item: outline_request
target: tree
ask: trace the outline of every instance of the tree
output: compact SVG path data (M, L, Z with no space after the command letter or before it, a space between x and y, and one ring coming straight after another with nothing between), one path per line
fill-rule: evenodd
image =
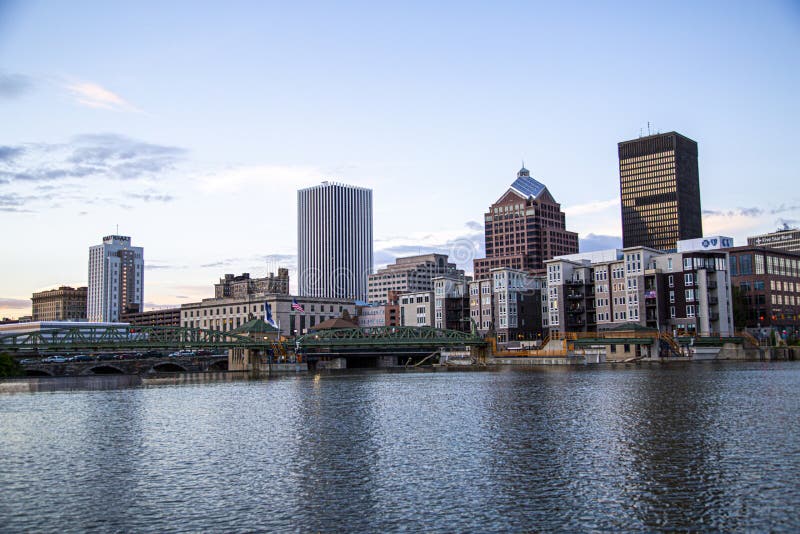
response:
M734 286L732 289L732 302L734 326L741 329L746 326L748 317L748 305L746 297L739 287Z
M0 377L7 377L24 376L24 371L23 369L10 354L4 353L0 353Z

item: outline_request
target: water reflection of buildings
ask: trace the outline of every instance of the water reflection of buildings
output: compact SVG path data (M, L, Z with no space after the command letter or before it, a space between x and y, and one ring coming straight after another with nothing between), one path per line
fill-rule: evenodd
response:
M302 439L297 454L302 455L291 475L294 480L294 506L300 509L311 507L314 511L303 517L301 523L305 531L329 531L333 525L346 525L355 531L379 531L370 521L381 518L381 503L374 492L387 480L377 466L378 457L386 453L378 442L376 409L386 400L376 395L374 389L380 388L381 380L365 380L358 377L326 379L317 375L313 380L302 382L304 402L296 408L297 430Z

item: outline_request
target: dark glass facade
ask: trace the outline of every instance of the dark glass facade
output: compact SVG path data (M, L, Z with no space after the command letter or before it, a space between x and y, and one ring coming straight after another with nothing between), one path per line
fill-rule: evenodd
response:
M661 250L674 250L678 240L702 237L702 223L700 198L697 142L675 132L670 132L618 143L623 235L623 247L645 246Z

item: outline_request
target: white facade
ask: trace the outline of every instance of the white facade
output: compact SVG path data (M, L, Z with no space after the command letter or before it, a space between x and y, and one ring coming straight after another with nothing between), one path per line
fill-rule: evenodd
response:
M358 318L358 326L363 328L372 327L381 327L386 326L386 305L376 305L374 306L365 306L361 308Z
M434 295L433 291L425 291L421 292L404 294L399 297L400 315L400 324L403 326L433 326L434 318Z
M143 247L131 247L131 237L113 235L104 237L102 244L90 247L89 255L88 274L87 319L91 322L99 322L118 321L125 308L133 308L140 312L143 311L144 266Z
M364 188L328 182L298 191L298 275L299 295L309 297L348 299L365 301L367 297L367 278L373 267L372 191Z
M187 328L196 328L223 331L233 330L254 318L265 319L265 303L269 303L273 319L277 324L281 334L285 336L296 336L306 334L316 326L326 320L341 317L345 311L353 318L357 312L353 300L313 298L274 294L252 294L236 298L211 298L196 302L181 305L181 326ZM293 307L294 302L298 304L302 311Z

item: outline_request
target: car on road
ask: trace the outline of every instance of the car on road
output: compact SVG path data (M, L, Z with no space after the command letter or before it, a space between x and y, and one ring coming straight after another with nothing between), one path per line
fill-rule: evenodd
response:
M78 354L73 357L73 361L78 362L84 362L93 361L93 358L87 355L83 354Z
M116 355L112 353L100 353L102 354L97 354L95 359L99 361L107 361L116 359Z
M38 360L34 359L26 358L27 359L23 359L19 360L19 364L23 364L21 365L27 364L31 364L38 363Z
M47 357L43 359L42 360L43 363L63 363L67 362L67 358L64 357L60 355L53 355Z
M170 359L171 358L180 357L191 357L195 356L196 352L189 350L180 350L169 354Z

